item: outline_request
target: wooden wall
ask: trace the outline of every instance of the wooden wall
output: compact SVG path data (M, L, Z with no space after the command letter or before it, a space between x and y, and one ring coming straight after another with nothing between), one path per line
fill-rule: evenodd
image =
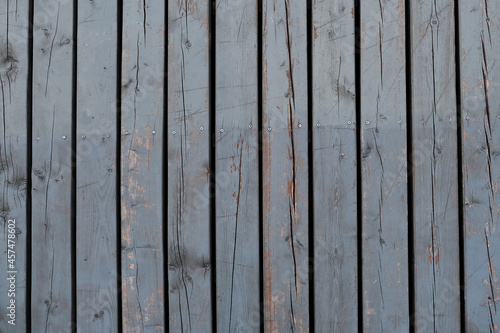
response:
M87 1L65 0L3 0L0 6L0 221L0 332L497 332L500 319L500 285L496 262L500 254L500 129L500 39L500 3L490 0L283 0Z

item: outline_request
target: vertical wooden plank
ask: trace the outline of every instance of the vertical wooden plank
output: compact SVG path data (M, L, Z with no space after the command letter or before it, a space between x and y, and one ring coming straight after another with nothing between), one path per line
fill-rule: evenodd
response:
M260 324L259 305L259 195L258 150L258 84L257 43L258 1L244 1L222 0L216 2L216 111L215 130L216 170L216 238L217 312L217 330L221 332L253 332L259 329Z
M497 270L498 265L496 259L500 254L500 232L498 228L499 214L497 197L500 174L500 164L498 164L498 148L500 144L500 97L499 93L500 71L495 65L500 59L499 39L500 27L500 6L498 2L485 0L472 2L463 0L459 2L460 28L461 99L463 154L465 242L465 279L466 331L471 332L497 332L500 319L500 313L497 309L500 292Z
M415 328L417 332L441 331L460 332L460 280L458 204L458 186L456 99L455 83L454 0L440 0L430 1L418 0L411 2L412 96L412 120L414 187L413 199L414 209L415 307Z
M363 327L366 332L377 332L386 331L401 332L409 330L408 281L408 210L406 163L407 159L406 132L405 9L404 0L363 2L360 7L361 23L361 136L362 191L362 229Z
M37 330L60 332L69 330L71 326L72 286L71 233L71 214L72 178L71 160L73 88L73 2L57 2L48 0L34 2L33 46L33 126L32 179L32 275L31 326Z
M265 332L307 331L309 327L308 232L308 102L307 57L307 16L306 2L291 0L280 1L272 0L264 0L262 9L263 21L263 113L262 121L263 141L263 208L264 264L264 280Z
M317 332L356 332L358 327L357 276L357 215L356 134L355 67L354 1L350 0L335 1L323 1L315 0L313 4L313 97L313 153L314 211L314 245L315 323Z
M165 3L156 1L134 0L125 0L123 4L123 25L122 48L121 132L126 134L121 139L121 202L122 232L121 247L123 330L127 332L161 332L165 331L164 314L164 296L162 229L163 224L162 203L163 130L164 45Z
M209 332L212 326L210 256L210 219L208 191L210 174L209 165L209 120L208 116L209 96L209 4L205 1L168 1L168 151L168 226L169 304L170 332Z
M117 270L116 199L116 155L118 135L116 128L117 115L116 104L117 71L122 69L117 67L117 3L113 1L78 1L78 44L77 67L77 218L77 323L79 332L117 332L118 328Z
M27 108L28 64L29 1L23 1L7 0L2 2L0 13L0 79L1 109L0 120L1 124L0 137L0 222L3 227L0 232L3 246L1 251L0 306L4 314L0 318L0 330L7 332L26 332L26 274L27 264L26 260L27 230L26 200L27 168L27 122L28 112ZM12 282L16 288L11 287Z

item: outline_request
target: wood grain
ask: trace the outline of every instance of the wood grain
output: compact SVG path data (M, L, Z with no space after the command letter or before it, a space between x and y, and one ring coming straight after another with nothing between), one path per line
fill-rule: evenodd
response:
M356 133L355 70L354 1L340 1L332 2L315 0L313 4L313 60L313 130L312 134L313 146L313 169L314 207L314 232L314 279L315 327L318 332L357 332L358 325L357 240L357 216Z
M500 169L497 159L500 142L499 117L500 98L499 93L500 71L495 65L500 59L498 39L500 26L499 12L500 8L498 2L484 0L475 2L459 1L460 62L461 76L460 80L461 94L463 173L464 177L465 263L465 306L466 331L471 332L497 332L500 319L500 313L497 309L500 292L500 285L498 281L496 257L500 255L500 231L498 227L499 216L497 195Z
M264 276L265 332L281 332L290 330L305 331L309 330L308 216L309 201L308 190L308 111L307 48L307 21L307 10L305 1L286 0L282 2L273 0L265 0L263 4L263 118L262 128L263 170L263 198Z
M77 193L77 217L76 240L77 260L76 295L78 332L118 332L118 282L120 272L117 272L117 214L117 159L116 152L120 133L117 133L117 116L116 101L117 73L122 69L117 67L117 3L110 1L95 1L78 1L77 108L77 152L77 177L76 181Z
M209 96L209 5L204 1L168 1L168 134L168 222L168 262L169 302L169 330L175 332L208 332L212 329L211 282L210 231L209 188L210 180L209 157L209 120L208 116Z
M127 0L123 2L122 70L121 111L121 132L130 134L122 136L121 145L121 200L122 292L123 332L161 332L165 331L164 312L163 236L162 238L163 218L162 210L163 206L162 194L164 185L162 169L163 161L164 69L165 43L165 6L163 2Z
M72 278L71 273L74 263L71 259L72 167L72 151L73 91L73 14L74 6L72 2L58 2L47 0L35 2L33 32L33 112L32 193L32 265L31 324L36 331L55 332L67 331L71 328L72 292Z
M362 174L362 228L363 326L365 332L376 332L387 331L400 332L409 331L408 249L408 204L407 189L406 98L405 19L405 6L403 0L362 2L360 7L361 21L361 158Z
M243 1L223 0L216 3L216 109L215 132L216 168L216 241L217 331L226 332L251 332L258 331L261 323L259 279L259 217L258 128L258 66L257 61L258 1Z
M449 0L436 0L432 2L419 0L411 2L412 84L412 123L414 184L413 203L414 207L415 307L414 319L416 332L460 331L460 280L458 202L457 124L456 113L455 68L454 59L455 49L454 2Z
M28 84L28 51L29 5L28 1L20 1L8 0L2 2L0 12L0 92L1 96L0 113L0 220L2 227L0 231L0 238L2 239L0 287L0 303L3 313L0 317L0 331L11 332L25 332L27 326L26 307L27 262L27 220L26 203L27 195L26 191L28 167L27 163L28 145L27 117L29 113L27 88ZM15 325L7 323L14 318L5 315L11 311L7 309L11 300L15 301ZM10 295L10 281L6 279L12 275L7 271L15 271L15 295ZM8 262L9 255L15 254L15 262ZM8 238L9 230L13 231L14 238ZM11 221L15 221L15 226L10 228Z

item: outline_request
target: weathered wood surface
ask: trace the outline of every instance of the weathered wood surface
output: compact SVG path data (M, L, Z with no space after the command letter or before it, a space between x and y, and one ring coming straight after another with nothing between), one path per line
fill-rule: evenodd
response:
M32 266L31 325L35 331L56 332L69 331L71 327L72 293L72 275L67 273L72 271L73 264L71 255L72 247L72 164L73 78L73 2L60 3L48 0L35 2L33 32L33 131L32 146L32 262L36 264Z
M301 0L265 0L262 7L263 23L263 59L262 74L263 86L262 146L263 154L263 206L264 268L265 332L307 331L309 327L308 216L308 104L307 47L307 3Z
M117 67L117 3L112 1L78 1L77 84L76 175L77 199L76 257L77 273L76 280L77 332L117 332L119 304L118 295L119 273L117 269L119 257L117 243L117 171L117 142L121 133L117 133L117 110L116 106L117 88L117 73L122 69Z
M473 2L461 0L459 4L460 23L461 107L462 123L464 198L465 277L466 331L471 332L497 332L500 319L500 312L497 308L500 295L500 286L497 273L498 265L496 258L500 255L500 240L498 200L498 184L500 176L500 166L497 159L500 142L499 118L500 98L499 92L500 72L496 64L500 59L499 41L500 25L500 6L498 2L484 0Z
M121 145L121 238L122 300L123 332L165 332L164 312L163 233L162 195L164 183L162 166L163 162L164 79L165 33L165 2L128 0L123 2L122 71L121 96L121 132L127 134L122 136Z
M415 307L414 319L416 332L460 332L460 280L458 198L457 130L455 76L455 41L454 2L449 0L437 0L433 2L418 0L411 2L411 15L412 85L412 100L413 176L414 184L413 203L414 207Z
M258 121L258 66L257 61L258 1L243 1L223 0L216 2L216 106L215 133L216 167L216 245L217 331L226 332L251 332L258 331L261 324L260 307L259 268L259 205L258 132L260 125Z
M380 332L385 331L400 332L409 331L408 248L407 174L406 169L407 154L406 135L406 111L405 6L403 0L378 2L362 2L360 7L361 23L361 83L361 151L362 181L362 232L363 326L365 332Z
M29 5L28 1L20 1L8 0L2 2L0 12L0 92L1 96L0 105L0 189L0 222L2 226L0 233L2 241L0 287L0 304L2 311L0 318L0 331L11 332L24 332L26 328L26 318L27 248L27 217L26 210L27 188L27 161L28 137L27 122L28 112L27 108L28 97L27 92L29 67L28 62L28 51ZM13 318L6 316L11 311L7 309L11 300L15 300L15 327L7 322ZM15 274L15 295L9 295L10 282L7 278ZM11 260L15 254L15 261L8 262L9 256ZM15 221L14 226L9 227L11 221ZM17 273L8 273L13 270ZM9 238L9 234L15 235Z
M357 186L356 163L356 133L355 68L354 1L347 0L335 2L313 1L313 60L313 130L312 134L314 170L310 170L314 184L314 226L314 246L315 323L317 332L356 332L358 327L357 276L357 205L356 190Z
M175 332L209 332L212 326L211 283L210 233L209 188L210 177L209 160L209 120L208 116L209 98L209 7L206 1L169 1L168 6L168 131L168 198L167 220L168 224L168 262L169 330Z

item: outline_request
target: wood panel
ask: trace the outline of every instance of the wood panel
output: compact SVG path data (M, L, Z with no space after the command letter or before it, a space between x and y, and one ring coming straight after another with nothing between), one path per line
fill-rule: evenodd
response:
M456 113L455 68L454 60L455 49L454 2L449 0L437 0L433 2L420 0L411 2L411 8L412 94L413 181L414 228L415 288L415 332L441 331L460 332L460 304L459 279L460 273L459 246L458 199L457 122Z
M465 272L466 330L470 332L497 331L500 318L497 308L500 292L500 285L498 281L496 257L500 255L500 230L496 229L500 218L497 199L500 168L497 159L500 142L499 119L500 98L499 91L500 72L495 64L500 60L498 38L500 30L499 20L500 5L496 2L483 0L475 2L460 1L459 6L461 79L460 77L463 150L464 210L465 230Z
M264 280L265 332L302 331L309 329L308 220L309 197L308 192L308 96L307 63L307 33L307 10L305 1L286 0L282 2L273 0L265 0L263 4L263 102L262 130L263 170L263 194Z
M357 219L356 130L355 71L354 0L332 1L313 1L313 60L313 130L312 134L313 146L313 168L314 208L314 232L314 279L315 327L318 332L356 332L358 327L357 277Z
M77 174L76 184L77 190L77 225L76 232L77 260L76 295L78 332L118 332L118 313L119 309L117 260L119 260L117 249L117 172L117 158L116 154L118 141L116 100L117 74L122 69L117 67L117 3L112 1L79 1L78 5L77 86L77 130L76 134Z
M258 140L259 121L258 112L258 66L257 61L258 1L244 1L222 0L216 3L216 92L215 144L216 156L216 241L217 331L226 332L252 332L259 329L261 322L260 312L259 265L259 195Z
M4 314L0 318L0 330L7 332L25 332L27 325L26 309L27 257L27 225L26 202L28 133L27 129L28 105L28 97L27 92L29 67L28 62L29 2L8 0L2 2L0 13L0 90L1 98L0 111L1 132L0 139L0 222L3 227L0 231L0 236L3 245L1 255L2 272L0 276L0 305ZM12 313L7 307L11 306L11 302L15 302L14 316L6 316ZM11 282L15 284L15 292L12 291Z
M71 257L72 207L72 161L73 81L73 2L57 3L53 0L35 1L33 33L33 108L32 197L32 263L31 325L35 330L58 332L68 331L71 327L72 293L72 268L74 264Z
M163 240L162 234L163 218L162 210L163 174L163 114L164 78L165 6L164 2L126 0L123 4L122 69L121 112L121 131L127 135L122 136L121 145L121 247L123 330L127 332L161 332L165 331L164 310Z
M378 2L363 2L360 7L361 21L361 148L362 184L362 232L363 326L365 332L375 332L386 331L401 332L409 330L408 257L408 210L406 162L407 163L406 124L405 6L403 0Z
M168 171L168 267L170 332L209 332L212 326L211 286L210 229L210 216L208 191L210 182L209 155L209 120L208 115L209 93L209 7L206 1L168 1Z

